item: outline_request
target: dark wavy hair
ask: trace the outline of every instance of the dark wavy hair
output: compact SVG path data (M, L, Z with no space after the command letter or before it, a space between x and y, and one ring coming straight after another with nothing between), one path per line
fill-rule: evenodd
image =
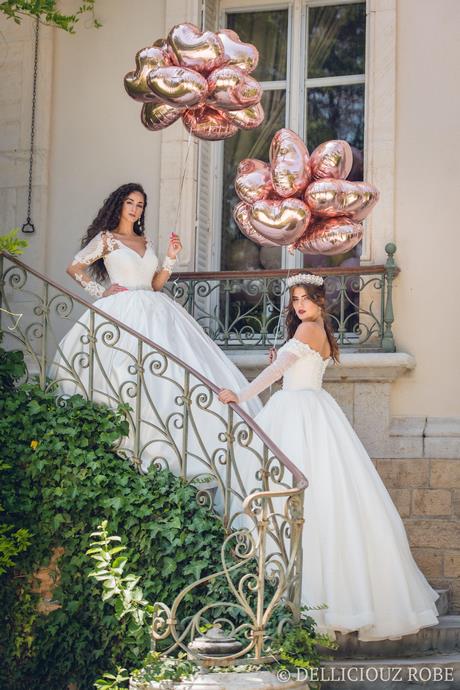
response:
M324 285L319 286L312 284L302 284L291 287L289 303L286 309L285 323L287 339L291 339L295 334L298 327L302 322L296 314L293 304L293 293L294 287L300 287L305 289L309 299L317 305L321 310L321 314L324 322L324 326L330 348L332 358L337 364L339 361L339 349L329 317L325 310L325 289Z
M103 231L111 231L115 230L119 223L122 207L124 202L132 192L138 192L142 194L144 198L144 206L142 214L138 221L134 225L134 232L138 235L142 236L144 232L145 213L147 205L147 196L142 186L137 183L128 183L119 187L110 194L105 200L95 218L90 225L81 241L81 248L83 248L99 233ZM105 280L108 275L102 258L90 265L88 271L95 280L100 282Z

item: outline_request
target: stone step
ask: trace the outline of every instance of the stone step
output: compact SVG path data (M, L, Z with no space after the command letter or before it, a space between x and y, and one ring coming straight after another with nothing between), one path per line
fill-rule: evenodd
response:
M450 599L450 593L449 589L436 589L439 595L439 598L436 603L437 608L439 616L444 616L449 613Z
M324 680L321 684L321 690L460 690L460 653L446 655L422 656L409 659L393 658L357 660L340 660L325 662L320 670L319 680Z
M443 654L460 650L460 615L440 616L438 625L422 628L417 634L407 635L395 640L390 639L372 642L359 641L357 632L343 634L337 633L335 638L340 647L333 655L337 659L378 658L382 657L397 658L416 656L427 653Z

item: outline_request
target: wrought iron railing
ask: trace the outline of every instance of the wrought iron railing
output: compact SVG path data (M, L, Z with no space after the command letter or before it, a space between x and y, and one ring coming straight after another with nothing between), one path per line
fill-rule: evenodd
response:
M186 650L202 665L222 665L266 661L265 652L269 630L275 619L280 626L288 616L300 616L301 560L301 538L303 522L303 497L307 481L301 472L270 440L243 409L235 405L225 406L218 401L216 386L174 355L13 257L0 254L2 346L8 349L23 349L30 377L36 377L43 389L53 388L60 397L79 393L88 399L114 407L124 404L129 425L129 436L120 443L118 450L140 470L152 463L159 468L168 467L196 488L196 503L212 512L224 525L226 537L221 550L221 568L190 584L173 601L156 603L152 635L170 656L180 649ZM237 651L219 656L191 650L189 646L202 628L217 622L227 636L240 641ZM229 597L202 604L196 595L194 615L183 616L184 599L190 602L190 594L219 581L223 582ZM74 325L73 347L62 343L61 335Z
M285 303L285 278L301 271L299 269L287 270L205 273L179 273L174 275L167 287L172 297L182 305L223 349L254 348L266 349L283 338L283 314ZM316 273L325 277L327 308L341 349L392 352L395 348L392 330L393 317L392 289L394 277L400 272L393 259L397 248L392 242L386 245L387 259L384 265L311 269L311 273Z

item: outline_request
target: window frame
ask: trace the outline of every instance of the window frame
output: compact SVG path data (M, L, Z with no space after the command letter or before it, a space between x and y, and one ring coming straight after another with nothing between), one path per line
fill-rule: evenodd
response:
M396 0L366 0L366 33L364 125L364 178L378 187L381 193L381 199L366 223L361 260L362 265L381 261L385 255L384 248L386 242L393 240L395 111L396 61ZM293 0L285 2L270 2L266 0L221 0L218 7L219 26L225 26L226 13L286 9L289 13L288 25L286 109L286 125L304 136L306 123L306 76L307 60L295 60L292 56L305 54L307 25L306 14L308 7L343 4L355 4L358 0ZM212 151L213 184L210 192L212 199L212 243L211 270L220 270L220 257L222 230L222 185L223 145L221 141ZM286 268L302 267L302 255L291 254L283 247L282 266ZM363 83L362 74L345 77L347 84L357 77ZM344 77L327 77L322 81L334 79L336 84ZM300 84L300 89L293 89L293 84ZM266 82L264 88L269 89L270 83Z

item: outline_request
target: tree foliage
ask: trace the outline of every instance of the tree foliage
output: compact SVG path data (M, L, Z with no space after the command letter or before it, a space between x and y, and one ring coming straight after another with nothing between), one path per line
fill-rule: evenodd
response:
M12 19L19 24L23 17L27 16L38 19L43 23L52 26L62 29L70 33L74 33L76 24L83 15L91 14L93 26L97 28L101 25L94 15L94 10L95 0L86 0L76 7L74 14L66 15L59 10L57 0L1 0L0 5L0 11L7 17Z

